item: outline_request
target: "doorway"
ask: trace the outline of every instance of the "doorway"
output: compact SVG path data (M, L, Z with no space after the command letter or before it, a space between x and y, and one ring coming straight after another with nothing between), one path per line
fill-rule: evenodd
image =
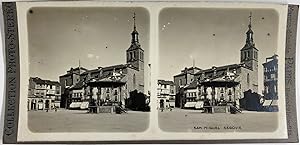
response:
M164 108L164 100L162 98L160 101L160 108Z

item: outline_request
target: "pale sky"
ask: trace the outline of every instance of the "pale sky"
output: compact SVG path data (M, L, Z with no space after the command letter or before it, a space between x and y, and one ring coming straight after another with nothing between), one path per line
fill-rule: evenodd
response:
M133 12L136 12L136 22L140 43L145 52L145 71L147 73L149 45L149 14L147 10L142 8L33 8L33 13L28 14L29 58L30 63L29 68L30 76L37 76L46 79L54 80L58 81L60 75L64 74L72 67L78 67L80 59L81 66L89 69L93 69L99 66L107 66L126 63L126 51L129 47L131 42L131 33L133 29Z
M218 9L196 8L167 8L160 13L159 22L160 29L159 38L159 45L160 49L159 53L160 57L159 74L159 79L173 80L173 76L180 73L181 70L185 67L192 67L194 58L196 66L202 69L211 68L213 65L220 66L229 64L240 63L240 49L244 46L246 39L246 32L248 29L250 10L252 13L252 29L254 32L254 40L256 48L259 50L259 65L259 93L261 93L263 86L263 68L262 63L265 63L265 58L271 56L276 52L278 35L278 15L276 11L269 9Z

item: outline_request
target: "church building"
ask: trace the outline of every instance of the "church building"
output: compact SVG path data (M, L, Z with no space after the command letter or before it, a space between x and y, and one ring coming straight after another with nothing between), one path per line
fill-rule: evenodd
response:
M76 68L72 68L65 74L60 76L59 78L62 90L62 106L66 108L78 108L85 109L87 106L87 104L91 99L96 101L97 105L110 104L115 103L124 106L128 105L128 101L133 94L140 93L144 93L144 51L141 46L139 40L139 34L136 27L136 17L134 12L133 21L134 19L133 30L131 36L131 42L129 47L124 54L126 57L126 62L123 64L102 67L100 66L97 68L89 70L80 66Z
M197 67L186 68L182 70L180 74L174 76L174 82L176 86L177 95L176 98L176 106L181 108L185 108L185 104L189 101L189 104L197 104L197 101L202 101L208 99L212 103L209 105L214 105L216 106L225 102L231 103L241 108L245 108L245 102L239 100L245 97L244 92L258 93L258 50L255 46L251 21L251 13L249 17L249 22L248 29L246 33L246 39L245 44L240 50L240 62L236 64L232 64L221 66L213 66L208 69L201 69ZM189 92L188 89L195 89L195 87L199 89L198 93L194 99L188 98L185 92Z

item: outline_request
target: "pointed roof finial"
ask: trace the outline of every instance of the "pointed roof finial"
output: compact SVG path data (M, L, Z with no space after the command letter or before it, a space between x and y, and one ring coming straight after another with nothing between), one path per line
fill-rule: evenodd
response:
M136 19L136 14L135 11L133 15L134 25L134 30L136 30L136 21L135 23Z
M248 24L249 29L251 29L251 25L252 17L252 12L250 10L249 21L249 26Z

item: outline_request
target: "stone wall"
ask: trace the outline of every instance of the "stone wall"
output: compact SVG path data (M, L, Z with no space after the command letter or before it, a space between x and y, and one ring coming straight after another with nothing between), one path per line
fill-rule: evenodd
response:
M125 77L126 81L126 85L128 92L130 92L136 90L139 92L144 93L144 71L140 70L139 71L135 69L129 67L127 68L126 79ZM134 81L135 79L135 83Z
M253 92L258 93L258 71L253 70L253 71L249 69L242 67L240 69L239 83L240 81L240 89L242 90L240 90L242 94L242 99L243 97L243 93L249 90L251 90Z

